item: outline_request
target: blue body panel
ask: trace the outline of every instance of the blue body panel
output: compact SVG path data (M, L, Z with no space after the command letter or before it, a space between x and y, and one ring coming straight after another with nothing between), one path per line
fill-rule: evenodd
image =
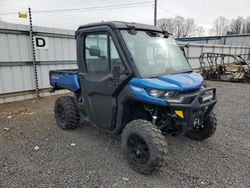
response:
M52 71L50 78L50 84L54 87L59 87L71 90L71 91L75 92L79 90L80 90L80 86L78 78L77 73L75 74L64 72L65 73L59 72L61 73L53 72Z
M164 99L158 98L153 97L148 94L145 89L147 88L167 91L184 92L189 92L194 91L200 89L202 85L203 79L201 75L193 72L189 73L184 73L168 75L164 76L160 76L156 78L148 78L144 79L136 78L131 79L129 83L129 87L133 95L140 100L155 104L163 105L167 105L168 104Z

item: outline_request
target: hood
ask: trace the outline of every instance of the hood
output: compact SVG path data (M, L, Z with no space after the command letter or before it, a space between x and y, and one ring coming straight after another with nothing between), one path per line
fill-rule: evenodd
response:
M149 88L163 90L177 91L182 92L193 91L198 89L202 86L203 79L201 75L193 72L189 73L182 73L169 75L156 77L157 78L147 78L145 79L135 78L130 81L130 84L137 87L144 88Z

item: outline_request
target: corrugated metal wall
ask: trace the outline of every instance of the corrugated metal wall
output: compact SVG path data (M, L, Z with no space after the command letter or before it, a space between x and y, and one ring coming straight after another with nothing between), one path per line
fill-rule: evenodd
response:
M250 34L243 34L241 35L234 35L216 36L198 37L193 37L181 38L176 39L181 42L189 42L203 44L221 45L239 46L250 46Z
M185 51L187 58L193 69L197 69L201 67L200 66L199 58L202 53L210 52L215 53L222 53L236 55L241 55L245 60L249 60L250 58L250 46L238 46L222 45L202 44L196 43L182 42L178 42L179 45L185 47Z
M35 77L32 62L32 52L28 26L22 25L3 23L0 22L0 103L15 101L36 97L35 92ZM38 84L40 91L40 96L51 95L48 93L49 83L49 70L64 69L73 69L77 68L76 61L76 46L74 36L74 31L39 27L34 27L34 36L40 36L47 37L49 45L47 49L35 49L37 66ZM179 42L179 44L185 46L186 54L193 68L199 68L199 57L202 52L215 52L237 54L247 54L244 56L249 58L250 49L241 47L226 46L185 42Z
M249 36L245 36L231 37L226 38L225 44L228 45L243 46L250 46L250 34Z
M0 23L0 103L30 98L34 97L35 79L32 63L32 52L28 26L13 24ZM48 77L49 70L60 69L67 69L76 68L76 48L74 36L74 32L69 30L49 29L51 28L34 27L34 36L40 36L47 37L49 42L49 49L36 49L36 55L38 79L39 89L45 89L50 87L49 82L49 75ZM46 95L49 93L41 93L41 95Z

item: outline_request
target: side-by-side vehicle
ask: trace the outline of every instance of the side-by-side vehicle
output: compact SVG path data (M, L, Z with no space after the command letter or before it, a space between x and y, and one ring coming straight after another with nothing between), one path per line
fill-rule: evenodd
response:
M202 140L209 138L215 131L217 123L216 116L212 111L216 103L216 88L205 88L202 76L192 71L190 66L182 51L175 41L172 35L155 26L141 24L120 22L103 22L80 26L75 34L77 46L77 70L60 70L50 71L50 82L53 90L66 89L71 90L74 96L62 96L57 99L54 110L58 126L64 129L74 128L85 122L100 128L108 133L121 134L121 148L129 163L137 172L149 174L163 166L166 162L167 148L165 135L177 135L182 133L191 139Z

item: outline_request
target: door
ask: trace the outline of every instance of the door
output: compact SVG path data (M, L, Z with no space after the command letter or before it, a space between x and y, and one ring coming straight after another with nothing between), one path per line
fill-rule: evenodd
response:
M85 68L85 72L81 72L80 74L82 93L84 97L85 101L86 110L88 114L90 121L96 125L102 128L111 130L114 128L116 120L117 96L122 88L127 77L124 73L119 76L112 74L112 71L118 67L122 71L120 72L125 72L125 67L122 61L115 45L110 34L105 32L103 33L90 34L84 36L83 48L83 52Z

